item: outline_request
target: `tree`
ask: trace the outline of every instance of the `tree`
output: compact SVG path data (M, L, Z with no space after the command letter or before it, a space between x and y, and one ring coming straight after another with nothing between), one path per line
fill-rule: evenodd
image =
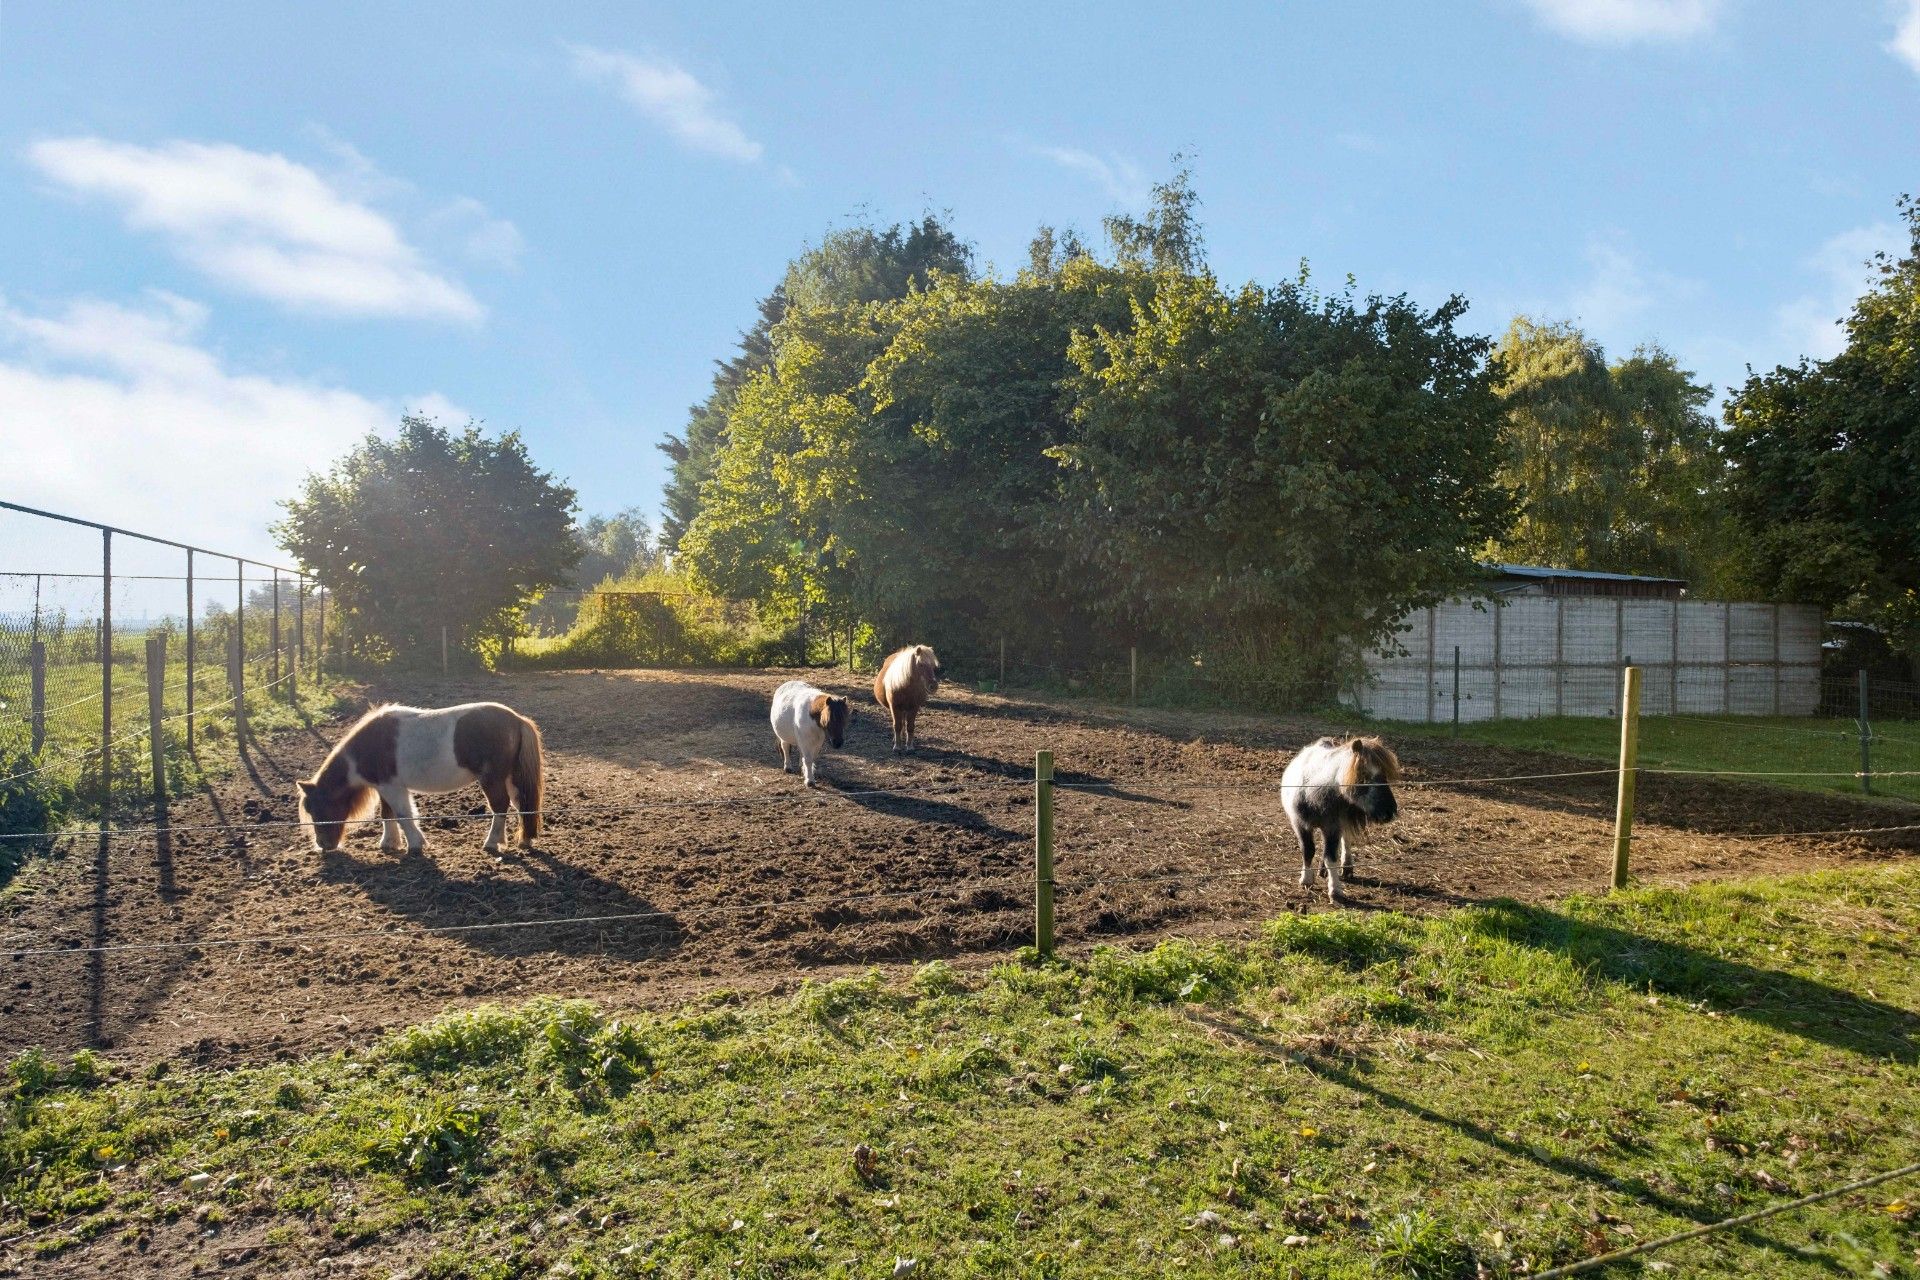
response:
M1319 295L1303 282L1225 293L1208 273L1163 278L1125 329L1082 332L1071 343L1074 437L1051 452L1066 467L1057 535L1102 587L1102 609L1113 623L1167 651L1249 657L1268 673L1326 689L1357 673L1360 653L1409 609L1433 602L1471 577L1475 551L1506 528L1510 502L1494 476L1499 415L1485 361L1488 343L1454 328L1466 305L1456 297L1428 313L1401 299Z
M1746 568L1753 587L1776 598L1808 602L1883 628L1920 671L1920 205L1910 195L1899 202L1911 236L1905 256L1877 255L1877 280L1845 320L1846 347L1830 360L1801 362L1751 376L1725 408L1730 501L1751 543Z
M1603 350L1572 325L1543 323L1519 315L1493 352L1499 369L1496 389L1504 407L1500 478L1523 502L1513 529L1490 549L1498 559L1563 567L1685 576L1699 588L1721 575L1727 540L1725 514L1718 487L1724 468L1706 406L1712 393L1657 345L1644 346L1610 366Z
M791 262L778 288L760 302L757 322L742 335L737 354L716 364L713 388L706 400L690 409L687 429L658 445L673 463L666 490L660 543L673 553L700 508L702 487L712 477L740 391L753 375L768 368L773 356L775 330L792 308L818 311L900 298L942 274L965 277L971 271L971 251L935 215L926 214L916 223L894 225L884 230L860 225L831 232Z
M642 575L652 568L656 558L652 524L639 508L628 508L609 516L595 515L582 522L573 533L581 549L581 556L573 581L581 589L589 589L608 579Z
M771 362L741 387L678 562L701 588L728 596L811 601L816 612L869 622L885 643L938 634L949 658L985 655L998 631L1024 651L1087 664L1141 643L1150 657L1215 663L1236 649L1271 673L1304 673L1329 686L1406 610L1465 583L1475 550L1505 529L1507 498L1492 476L1499 413L1484 366L1487 342L1455 333L1461 302L1424 313L1402 300L1319 298L1302 283L1226 295L1200 264L1193 195L1182 175L1161 188L1146 218L1113 220L1106 261L1042 229L1025 268L1012 281L935 271L900 297L793 305L775 332Z
M712 388L706 399L689 410L688 424L681 436L668 435L657 447L671 459L669 479L665 485L660 544L664 551L672 553L700 508L701 486L711 477L716 454L725 437L727 419L739 390L750 376L769 365L772 353L772 333L787 311L785 291L778 289L758 303L758 318L742 335L735 355L716 362Z
M441 628L468 652L514 634L522 605L540 591L569 583L583 551L571 533L575 492L535 467L517 432L489 438L473 423L455 435L422 416L405 416L392 441L371 434L327 473L308 475L299 495L282 503L288 515L272 528L278 542L329 590L347 628L381 657L403 660L437 655Z

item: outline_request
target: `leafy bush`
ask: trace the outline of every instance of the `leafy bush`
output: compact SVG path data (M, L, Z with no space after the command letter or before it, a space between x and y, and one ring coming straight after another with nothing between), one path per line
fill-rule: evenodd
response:
M804 662L803 635L797 613L770 605L758 606L701 593L672 573L659 569L634 578L604 581L596 592L583 598L572 626L560 636L525 638L515 642L509 664L543 668L663 666L768 666Z

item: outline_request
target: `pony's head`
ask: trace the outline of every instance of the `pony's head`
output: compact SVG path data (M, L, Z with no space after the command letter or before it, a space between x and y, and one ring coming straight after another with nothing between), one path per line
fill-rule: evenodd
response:
M929 695L936 691L943 674L943 670L935 652L931 646L922 644L916 646L914 656L916 665L922 670Z
M324 783L325 772L311 780L296 780L300 797L298 807L301 821L309 826L314 849L319 852L337 851L343 845L347 824L361 816L372 793L369 788L347 787L330 787Z
M1390 785L1400 778L1400 764L1394 752L1379 737L1354 737L1346 745L1348 759L1340 775L1341 793L1372 823L1389 823L1397 816L1397 803Z
M821 694L812 699L811 710L813 717L826 733L829 743L836 749L843 747L846 729L850 721L851 712L849 700L843 696Z

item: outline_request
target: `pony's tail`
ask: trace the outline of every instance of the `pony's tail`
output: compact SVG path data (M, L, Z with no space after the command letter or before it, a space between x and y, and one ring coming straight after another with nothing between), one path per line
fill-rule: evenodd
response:
M522 844L530 844L541 833L542 825L543 791L543 743L540 731L534 720L521 715L519 739L509 778L521 818Z

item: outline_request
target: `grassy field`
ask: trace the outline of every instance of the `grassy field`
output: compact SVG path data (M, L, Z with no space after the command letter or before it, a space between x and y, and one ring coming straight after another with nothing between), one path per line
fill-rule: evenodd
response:
M1647 716L1641 720L1639 758L1642 767L1771 772L1792 771L1840 775L1769 778L1774 785L1859 794L1859 733L1853 720L1797 717L1704 718ZM1578 716L1468 723L1458 727L1461 738L1515 748L1541 750L1614 761L1619 757L1619 721ZM1870 754L1874 771L1920 773L1920 722L1892 721L1876 727ZM1877 778L1873 785L1875 795L1920 801L1920 776ZM1393 723L1392 732L1445 736L1452 732L1450 726Z
M1011 963L977 976L930 964L904 976L808 985L788 1000L745 1002L722 995L670 1014L621 1018L576 1002L479 1009L391 1036L359 1053L219 1073L19 1057L0 1088L0 1239L28 1271L164 1258L172 1270L263 1257L273 1273L309 1271L336 1253L418 1275L1518 1276L1920 1158L1920 868L1899 867L1528 907L1499 903L1428 918L1338 913L1278 919L1254 942L1101 951L1062 965ZM1920 1184L1887 1186L1667 1251L1675 1274L1915 1275Z

